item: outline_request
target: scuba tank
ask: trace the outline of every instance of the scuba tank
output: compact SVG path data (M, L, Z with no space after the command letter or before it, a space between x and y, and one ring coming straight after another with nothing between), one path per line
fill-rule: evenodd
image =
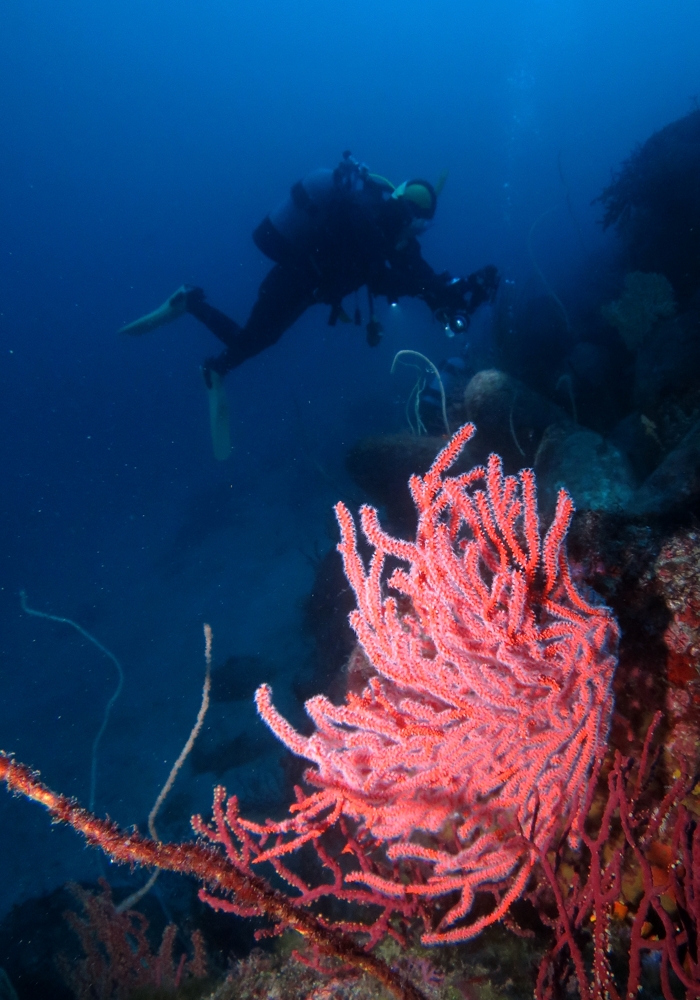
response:
M350 322L342 307L342 299L347 292L359 286L352 284L345 288L348 272L352 273L352 261L347 259L348 248L338 244L337 233L345 231L351 234L358 219L371 219L378 205L391 196L395 188L385 178L370 173L366 165L361 164L346 151L336 169L321 168L314 170L291 188L289 196L267 215L253 233L253 239L259 250L278 265L294 267L300 264L310 266L319 283L313 293L319 302L330 304L329 325L334 326L338 320ZM368 288L370 318L367 328L368 343L375 347L381 339L382 329L374 317L372 295ZM354 322L360 326L361 319L357 308ZM356 234L348 242L351 252Z
M253 240L263 254L278 264L291 262L314 252L335 206L341 200L362 200L363 196L376 200L391 194L393 186L383 178L370 173L367 167L357 162L346 150L340 163L335 169L321 168L315 170L293 185L287 198L268 214L253 233Z
M258 249L275 262L280 264L312 251L317 236L327 218L331 204L338 194L334 178L334 171L327 168L320 168L313 171L292 187L287 198L271 211L253 233L253 239Z

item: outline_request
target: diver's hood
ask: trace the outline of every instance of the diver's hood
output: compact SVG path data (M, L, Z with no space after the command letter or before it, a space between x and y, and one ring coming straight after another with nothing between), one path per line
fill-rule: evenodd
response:
M431 183L422 179L412 179L404 182L393 191L391 198L401 200L409 205L414 216L419 219L430 220L434 217L437 204L437 195L435 189Z

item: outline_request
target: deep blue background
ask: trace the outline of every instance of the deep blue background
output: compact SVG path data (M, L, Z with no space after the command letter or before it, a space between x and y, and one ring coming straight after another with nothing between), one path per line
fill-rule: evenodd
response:
M700 7L695 0L538 0L395 2L284 0L2 0L0 15L0 362L2 510L0 745L39 769L55 787L87 800L90 748L115 679L112 665L71 629L22 615L17 592L25 587L32 606L77 620L120 657L127 680L100 750L97 807L125 823L142 822L195 716L202 675L201 622L214 626L216 659L249 654L268 664L280 706L294 712L290 683L309 664L299 605L312 580L310 554L334 544L330 506L348 486L341 463L348 444L368 431L401 427L405 386L388 374L395 350L416 347L438 360L449 346L420 303L381 311L387 330L382 347L370 352L356 327L327 328L325 310L311 312L276 346L227 378L235 452L224 466L211 458L206 400L198 364L218 346L190 317L141 339L118 337L117 328L160 303L182 282L202 285L210 300L242 322L268 265L251 242L250 232L296 180L318 165L334 166L345 148L394 181L450 171L434 227L423 238L424 254L435 268L463 274L492 261L518 283L528 279L527 233L547 210L534 235L538 264L557 289L603 241L591 202L636 143L688 110L699 89ZM0 798L0 840L3 856L0 908L72 877L95 876L97 863L73 834L52 828L36 806ZM213 777L183 775L188 807L207 809ZM252 799L274 770L239 768L230 780ZM238 703L232 730L262 738L251 706Z

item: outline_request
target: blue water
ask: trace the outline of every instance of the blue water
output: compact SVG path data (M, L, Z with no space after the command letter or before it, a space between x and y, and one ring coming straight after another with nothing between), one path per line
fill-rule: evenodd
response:
M38 769L52 786L88 802L91 747L117 680L114 665L73 628L23 614L18 594L24 588L31 607L76 621L118 657L126 679L99 748L95 808L125 824L142 823L195 718L203 674L203 622L213 627L215 663L234 656L255 658L282 711L298 720L297 687L310 677L312 654L300 607L313 582L313 556L336 542L330 506L353 488L342 465L348 446L364 434L401 429L404 402L388 370L395 351L411 347L438 359L450 351L443 333L420 302L377 307L387 334L373 351L355 326L327 327L324 307L312 310L275 346L227 376L234 454L226 464L213 461L200 363L220 345L191 317L139 339L117 336L118 327L157 306L183 282L204 286L210 301L242 323L270 264L253 245L250 233L295 181L317 166L334 166L345 148L394 181L449 172L434 226L422 237L423 254L435 269L464 275L490 262L519 284L528 280L530 227L538 265L554 288L564 288L587 258L614 240L601 232L595 198L638 142L690 110L699 89L700 8L695 0L616 2L394 2L164 0L5 0L0 8L0 360L2 510L0 746ZM0 909L76 878L95 878L101 866L73 833L52 827L37 806L0 797ZM233 703L229 732L259 746L259 757L225 773L226 784L252 804L274 798L281 781L278 756L248 700ZM184 771L181 780L183 812L208 809L214 775Z

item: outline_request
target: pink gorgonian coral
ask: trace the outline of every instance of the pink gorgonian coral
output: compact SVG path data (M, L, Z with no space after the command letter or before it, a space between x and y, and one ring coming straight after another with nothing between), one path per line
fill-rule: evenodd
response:
M299 788L286 820L255 823L241 816L236 798L216 787L212 824L193 816L200 843L163 843L117 827L43 785L30 769L0 752L0 778L10 788L44 805L56 820L68 823L116 861L193 874L203 885L199 896L217 909L245 915L265 915L273 924L259 935L294 928L309 941L312 965L330 957L377 977L399 1000L419 1000L423 992L370 949L387 934L402 942L409 927L422 922L424 944L463 941L503 916L524 889L534 863L549 864L547 851L564 836L581 837L609 725L618 628L608 609L588 602L573 585L563 545L574 508L569 495L561 491L552 525L541 541L532 470L505 477L498 456L463 475L445 476L475 429L467 424L445 446L426 475L409 482L419 517L414 544L385 535L372 508L361 509L362 528L374 550L368 572L358 554L353 519L342 504L336 508L342 536L339 548L359 606L350 618L366 660L364 686L338 706L319 696L306 703L317 730L309 737L300 736L273 707L269 686L259 688L256 699L261 716L290 750L312 762L305 776L311 791ZM485 915L470 917L475 892L489 893L495 902ZM306 845L316 860L309 866L288 864L287 856ZM266 861L290 889L275 889L259 872ZM330 899L350 906L349 920L323 905ZM370 921L357 922L356 910L370 908ZM387 559L404 564L388 571ZM585 968L578 977L584 993Z
M575 508L569 494L560 491L553 523L541 540L533 470L505 477L498 456L462 475L445 476L475 429L465 424L439 454L425 477L412 476L409 486L419 515L415 542L400 541L381 531L376 510L365 505L360 512L363 531L374 550L368 571L358 553L353 519L343 503L336 506L345 571L358 599L350 620L372 669L362 693L349 692L340 706L319 695L305 704L317 730L308 738L297 733L274 708L267 684L255 696L261 717L292 752L312 762L304 777L314 792L300 792L287 820L260 825L239 819L240 826L259 841L254 862L273 861L318 837L340 819L353 822L366 847L382 847L392 865L383 874L368 866L344 873L343 884L360 883L379 897L418 897L427 903L448 895L439 924L422 937L426 945L465 940L502 916L524 889L539 849L567 816L575 837L581 828L585 786L604 750L610 720L618 627L608 608L586 601L572 582L563 543ZM496 901L490 913L469 922L468 917L478 890L491 892ZM387 576L387 557L402 564Z

